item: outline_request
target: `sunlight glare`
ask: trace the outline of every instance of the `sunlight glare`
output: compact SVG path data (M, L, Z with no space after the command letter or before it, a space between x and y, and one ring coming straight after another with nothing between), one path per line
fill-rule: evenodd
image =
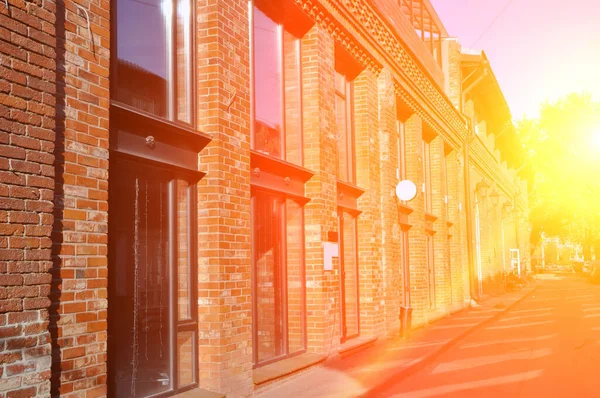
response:
M600 150L600 127L593 132L592 141L593 144L596 149Z

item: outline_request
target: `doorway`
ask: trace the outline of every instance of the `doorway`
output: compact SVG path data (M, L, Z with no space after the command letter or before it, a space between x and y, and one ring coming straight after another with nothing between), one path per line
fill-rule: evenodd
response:
M113 396L147 397L162 394L170 395L197 386L197 304L196 229L196 189L197 175L153 162L122 158L116 154L111 160L111 177L109 191L109 210L108 341L108 374L109 394Z

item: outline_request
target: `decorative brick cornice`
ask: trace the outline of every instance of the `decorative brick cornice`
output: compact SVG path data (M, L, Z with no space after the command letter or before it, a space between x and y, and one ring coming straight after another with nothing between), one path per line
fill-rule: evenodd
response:
M397 82L394 82L394 87L395 95L408 105L413 111L439 135L443 137L444 141L448 143L453 149L458 149L462 144L463 137L466 133L466 128L459 130L460 134L451 134L445 129L433 118L431 114L426 111L408 91Z
M296 4L302 8L310 17L322 27L345 49L363 66L377 74L382 70L382 64L377 61L375 57L358 44L352 37L352 35L337 22L338 18L344 18L340 16L333 16L323 5L311 0L294 0Z
M475 167L485 176L491 180L496 182L497 186L509 197L512 197L514 193L514 183L511 183L510 179L503 171L501 167L491 153L487 149L481 141L477 139L474 139L469 146L469 155L472 160Z
M336 0L337 5L342 4L346 9L350 11L360 25L369 32L377 43L383 48L384 52L396 62L416 87L430 101L432 108L440 112L443 118L455 131L461 135L466 134L466 125L463 119L448 99L443 96L437 88L414 60L401 42L382 20L381 16L364 0ZM397 65L390 65L393 67Z
M331 34L334 39L365 67L378 74L383 67L380 58L385 58L391 61L390 69L396 71L396 76L401 76L406 78L411 86L422 95L423 99L418 99L399 84L395 84L396 94L400 97L427 123L452 146L456 148L467 134L467 126L462 117L449 100L445 97L413 58L399 39L384 22L376 10L364 0L294 0L308 15ZM361 34L366 41L372 43L377 49L370 48L366 45L360 45L354 36ZM355 26L356 33L352 33L343 25ZM447 125L452 131L447 131L443 124ZM439 119L432 116L434 112L438 114ZM421 101L426 102L428 106L424 106Z

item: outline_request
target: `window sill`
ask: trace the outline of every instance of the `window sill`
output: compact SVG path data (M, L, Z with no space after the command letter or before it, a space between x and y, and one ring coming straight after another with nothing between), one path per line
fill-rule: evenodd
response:
M358 210L358 199L363 193L364 195L365 190L349 183L343 181L337 180L336 187L337 185L338 201L338 206L343 208L349 211L353 216L357 217L362 212Z
M339 347L338 352L341 357L344 357L366 349L372 347L378 338L376 337L365 337L361 336L349 340L344 343Z
M299 355L279 361L254 369L253 374L253 381L256 386L267 382L290 374L317 364L323 362L326 358L325 356L312 353L305 353L300 355Z
M409 221L409 215L414 211L411 207L404 203L400 201L398 201L398 215L399 223L403 230L407 230L411 228L412 226Z
M434 228L434 222L439 218L425 211L425 217L424 215L425 221L425 229L428 234L433 235L437 232Z
M294 197L300 202L304 204L308 202L308 198L305 197L305 183L312 178L314 174L309 170L294 164L275 158L251 149L251 186L274 191L283 192L290 196Z
M111 125L110 130L110 152L184 168L193 171L197 171L198 165L198 154L211 140L210 136L187 126L183 126L137 110L133 108L113 101L110 108Z
M194 389L175 395L176 397L181 398L226 398L226 396L222 394L213 392L200 388L194 388Z

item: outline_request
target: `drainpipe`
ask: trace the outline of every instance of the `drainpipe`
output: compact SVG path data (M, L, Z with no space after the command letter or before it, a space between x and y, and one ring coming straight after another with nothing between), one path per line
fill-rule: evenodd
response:
M470 298L474 300L479 300L478 285L478 279L475 274L475 260L473 244L473 222L470 174L470 168L469 147L470 143L475 137L475 131L471 121L469 118L467 121L468 132L463 145L464 155L464 173L465 195L465 206L467 222L467 247L470 289ZM486 77L488 73L487 68L484 67L482 74L461 93L462 98L461 105L464 108L465 99L467 94ZM486 62L482 63L485 67Z

